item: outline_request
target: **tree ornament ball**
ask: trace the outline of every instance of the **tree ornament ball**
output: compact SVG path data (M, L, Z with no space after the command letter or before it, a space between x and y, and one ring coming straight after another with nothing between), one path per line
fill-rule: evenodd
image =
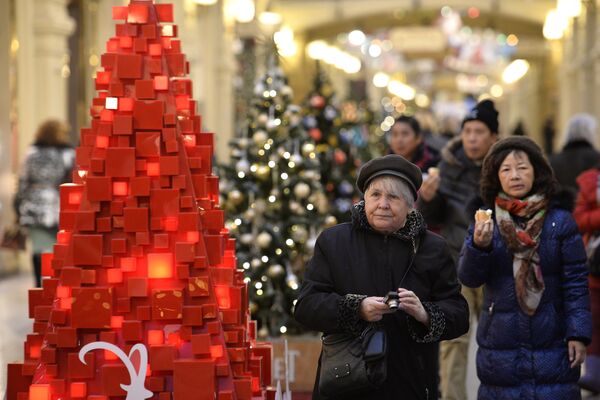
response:
M267 204L265 200L263 199L258 199L255 201L255 205L254 208L257 212L262 213L264 213L265 212L267 208Z
M346 154L343 150L339 149L336 149L334 153L334 157L335 161L338 165L341 165L345 163L347 159L347 155Z
M236 189L231 191L230 191L227 196L228 196L228 200L231 204L235 205L239 205L243 202L244 198L244 196L242 192Z
M303 210L301 204L295 201L290 201L289 205L290 211L291 211L296 214L301 213L302 213Z
M260 267L262 263L260 259L256 258L253 258L251 261L251 267L252 269L256 269Z
M244 212L244 219L248 221L252 221L255 218L256 214L255 210L250 208Z
M311 153L315 151L315 145L312 143L306 143L302 145L302 154L306 157L308 157L310 154Z
M270 169L268 166L264 165L259 165L256 171L255 175L261 180L267 180L270 175Z
M325 100L323 96L319 95L315 95L311 97L309 101L311 107L319 109L323 108L325 105Z
M252 314L256 313L258 310L258 305L254 302L250 301L249 304L249 309Z
M257 123L263 126L267 123L268 119L268 115L266 113L262 113L258 115L257 119Z
M310 192L310 186L303 182L299 182L301 183L296 184L294 188L294 195L300 199L304 199L309 196Z
M317 142L321 140L322 138L322 133L320 129L316 128L313 128L309 130L309 135L313 140Z
M246 174L250 171L250 165L248 160L243 158L236 163L236 171L238 172L242 172Z
M269 247L272 242L272 236L267 232L262 232L257 236L256 241L257 243L260 248L265 249Z
M258 332L257 332L259 337L263 339L267 338L269 334L269 332L267 328L263 326L264 327L260 328Z
M335 216L331 215L330 215L326 217L324 222L326 228L332 227L336 225L337 225L337 220Z
M300 154L296 153L291 156L290 161L294 162L296 165L297 166L303 165L302 164L304 160L302 156Z
M247 233L240 235L239 239L240 243L244 245L248 245L252 244L254 240L254 236L250 233Z
M270 278L275 279L281 277L285 272L285 270L283 266L279 264L274 264L269 267L267 271L267 274Z
M307 229L303 226L298 225L294 225L292 228L291 236L294 241L298 243L305 244L308 239L308 233Z
M264 146L268 139L268 135L266 131L262 130L258 130L254 132L253 137L252 137L255 144L260 147Z

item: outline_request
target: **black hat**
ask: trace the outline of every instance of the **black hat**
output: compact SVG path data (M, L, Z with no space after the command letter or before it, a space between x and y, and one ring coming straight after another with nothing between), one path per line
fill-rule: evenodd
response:
M422 172L418 167L401 156L394 154L376 158L369 161L362 166L358 174L357 181L357 187L363 194L373 178L384 175L388 175L395 176L403 180L408 185L412 192L415 200L417 199L417 193L422 183Z
M465 117L462 123L461 129L464 125L468 121L478 120L482 122L489 128L492 133L498 133L498 112L495 108L493 101L487 99L478 103Z

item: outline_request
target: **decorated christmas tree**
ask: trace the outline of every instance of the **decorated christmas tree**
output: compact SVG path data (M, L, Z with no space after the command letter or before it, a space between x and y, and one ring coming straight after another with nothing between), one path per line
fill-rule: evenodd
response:
M225 173L221 186L224 208L227 214L227 227L237 239L237 253L240 263L246 271L246 278L250 288L250 307L259 324L259 336L275 336L285 333L299 333L301 329L292 316L294 304L305 265L312 254L314 243L324 221L327 208L327 200L320 185L319 165L314 143L301 124L300 107L291 104L292 92L277 62L277 55L273 52L268 59L266 72L255 85L255 95L247 121L239 137L231 142L231 165L223 166Z
M357 168L360 164L360 160L356 159L352 147L352 135L342 135L340 130L342 123L339 111L334 104L334 94L333 87L328 78L317 62L317 73L314 80L314 86L307 99L304 106L303 124L316 144L316 148L321 167L321 182L325 189L330 206L330 213L339 223L350 220L350 211L353 204L359 197L354 184L356 178Z
M9 364L7 400L106 399L110 398L147 399L266 399L265 385L270 383L270 346L255 342L256 324L249 319L247 286L242 272L236 269L235 244L224 227L224 213L218 206L218 178L212 174L213 134L203 132L187 74L188 65L180 49L172 5L133 0L128 6L113 7L113 19L125 21L116 25L116 36L109 39L96 80L97 95L91 107L92 127L82 129L72 183L60 187L61 203L59 231L53 253L43 255L43 288L29 291L29 312L35 323L24 345L24 364Z
M340 131L341 141L350 144L350 152L357 165L361 165L373 158L383 154L378 150L377 145L381 141L381 138L373 134L372 128L374 127L374 114L368 107L365 101L358 102L349 100L342 103L340 109L341 122Z

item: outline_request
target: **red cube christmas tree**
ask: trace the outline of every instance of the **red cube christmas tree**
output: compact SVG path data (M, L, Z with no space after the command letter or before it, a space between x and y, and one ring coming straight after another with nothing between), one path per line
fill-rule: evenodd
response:
M26 338L23 364L9 364L7 400L46 400L69 399L107 400L111 397L139 400L151 397L162 400L263 399L271 377L271 350L268 345L255 343L255 324L249 319L247 290L242 273L236 269L235 245L224 226L223 211L218 208L218 178L212 174L213 134L201 132L201 118L196 113L186 59L180 48L172 5L134 0L127 6L113 7L113 18L124 22L116 25L116 36L109 39L96 80L97 95L91 107L92 127L82 129L73 183L60 186L61 202L60 227L53 253L43 256L44 288L29 291L29 317L34 318L33 333Z

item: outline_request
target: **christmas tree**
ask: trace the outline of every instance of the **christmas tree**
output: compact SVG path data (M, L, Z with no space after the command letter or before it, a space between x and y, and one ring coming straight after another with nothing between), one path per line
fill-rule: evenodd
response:
M314 243L323 223L328 204L320 184L319 165L313 140L309 137L301 122L300 107L291 104L292 92L277 61L277 54L273 51L268 59L266 73L257 82L251 109L241 135L231 142L231 165L223 166L224 176L221 187L227 218L226 226L237 239L237 253L240 264L246 271L246 279L250 288L250 307L260 326L259 336L275 336L285 333L299 333L302 329L295 321L292 314L305 264L312 255Z
M317 73L314 80L314 86L308 97L304 107L303 124L316 144L316 148L321 167L321 182L326 191L330 207L329 211L338 223L350 220L350 211L353 204L359 197L355 187L357 168L360 164L360 160L356 159L352 149L352 137L348 135L341 135L341 122L340 113L334 103L334 93L333 88L328 78L317 62Z
M350 144L350 152L355 162L359 166L373 158L383 155L377 147L379 142L381 142L381 138L376 136L372 131L374 124L374 114L368 107L365 101L358 102L349 100L343 102L340 107L341 121L340 131L341 141Z
M9 364L7 400L106 399L110 397L136 399L265 399L265 385L270 383L270 347L255 342L256 326L249 318L247 289L241 271L236 270L235 244L224 227L224 212L218 208L218 178L212 174L213 134L203 132L187 74L188 66L176 35L172 5L133 0L128 6L113 7L113 19L126 21L116 25L116 36L110 39L95 81L98 94L91 107L92 127L82 129L72 184L61 185L60 228L53 253L43 255L43 288L29 291L30 317L34 318L33 333L26 337L23 364Z

